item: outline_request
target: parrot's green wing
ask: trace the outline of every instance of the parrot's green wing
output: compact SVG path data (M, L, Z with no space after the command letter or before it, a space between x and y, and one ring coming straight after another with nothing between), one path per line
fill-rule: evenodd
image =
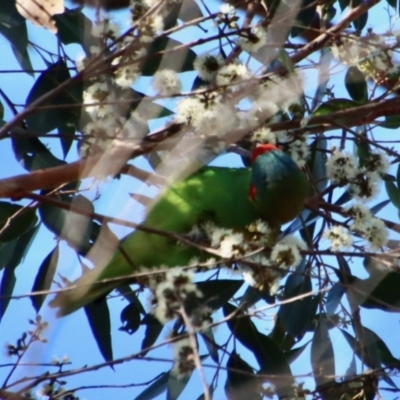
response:
M243 230L247 225L260 218L260 214L256 209L253 203L248 197L248 190L251 178L251 169L242 169L211 167L204 167L186 179L171 186L165 193L161 194L144 221L143 226L169 232L181 234L187 234L197 225L210 221L217 226L229 229ZM132 274L139 271L143 268L186 266L194 256L203 259L208 256L191 246L179 243L176 239L146 232L140 230L136 230L124 238L111 260L102 271L95 269L90 271L74 283L78 289L72 289L58 294L52 302L51 306L60 307L60 314L65 316L119 286L122 282L92 283L100 280L121 277Z

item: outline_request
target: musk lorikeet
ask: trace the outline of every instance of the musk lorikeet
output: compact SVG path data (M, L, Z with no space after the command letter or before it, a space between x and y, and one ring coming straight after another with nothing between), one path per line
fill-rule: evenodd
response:
M294 219L301 211L309 191L309 184L305 175L288 155L275 146L270 144L257 146L252 153L252 168L227 168L206 166L185 179L174 184L161 194L148 213L142 226L187 236L195 227L210 222L219 228L230 229L236 232L244 232L247 226L260 219L268 223L276 239L281 225ZM194 257L204 260L211 256L208 253L179 242L174 238L162 236L137 229L122 240L118 249L104 269L95 268L85 273L83 277L74 283L78 287L58 294L50 305L60 308L60 315L68 314L104 295L122 284L118 281L95 284L100 280L116 278L130 275L139 272L141 268L147 268L187 266Z

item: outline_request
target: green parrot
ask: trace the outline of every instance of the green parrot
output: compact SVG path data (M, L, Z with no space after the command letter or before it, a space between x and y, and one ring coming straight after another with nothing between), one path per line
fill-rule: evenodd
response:
M244 232L247 226L260 219L267 223L276 237L282 225L294 219L302 210L309 191L309 183L304 173L288 155L272 144L265 144L256 146L251 157L251 168L227 168L206 166L182 181L176 183L160 194L154 205L150 210L142 226L170 232L188 237L193 228L209 222L220 228L231 229L236 232ZM141 268L151 268L187 266L195 257L204 261L212 255L192 246L178 242L175 238L167 237L137 229L122 240L119 247L105 268L99 271L95 268L73 283L78 288L60 292L49 305L60 308L59 315L66 315L84 306L121 285L119 281L95 284L100 280L122 277L139 272Z

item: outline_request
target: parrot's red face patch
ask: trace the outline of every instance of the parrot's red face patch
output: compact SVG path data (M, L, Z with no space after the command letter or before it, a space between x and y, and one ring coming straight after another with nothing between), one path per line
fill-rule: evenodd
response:
M251 183L249 191L249 198L254 201L255 200L256 192L256 187Z
M253 151L251 157L251 163L253 163L258 156L268 151L276 150L280 150L278 147L272 144L261 144L263 145L258 145Z

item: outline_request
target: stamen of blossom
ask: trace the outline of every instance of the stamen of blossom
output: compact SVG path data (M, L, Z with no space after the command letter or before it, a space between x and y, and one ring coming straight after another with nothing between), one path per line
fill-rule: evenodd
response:
M249 34L245 37L239 37L238 43L244 51L251 53L256 52L267 43L267 31L261 26L256 26L251 29Z
M195 367L194 356L193 349L188 338L187 338L174 342L173 343L174 361L172 369L171 374L178 379L181 379L191 374Z
M276 263L280 266L287 267L285 268L295 267L301 263L302 257L300 251L307 249L306 243L303 241L291 235L286 236L277 243L275 245L272 250L270 258L272 262Z
M388 240L388 232L385 223L381 219L374 217L370 216L370 218L364 218L361 220L355 221L351 228L353 230L360 234L364 239L368 241L372 250L376 250L386 245Z
M330 247L331 251L335 252L339 252L343 248L349 249L353 244L353 240L351 235L347 229L338 225L336 225L331 228L324 230L323 237L327 238L330 242Z
M358 174L355 157L350 154L338 150L334 150L331 156L326 163L326 170L328 178L335 184L342 186L346 185Z
M373 172L368 172L362 173L362 172L357 174L357 175L352 181L349 187L350 192L356 199L363 200L369 200L376 196L378 192L378 186L381 181L380 177L377 173Z
M197 133L206 137L213 136L223 137L227 133L233 130L236 126L236 110L231 106L220 102L220 99L217 95L215 98L203 100L201 97L191 97L181 100L177 105L177 110L175 122L180 123L186 123L193 126Z
M237 63L231 63L231 64L223 66L218 70L216 77L216 84L219 86L229 85L233 83L239 83L252 78L252 75L250 71L245 65ZM231 90L233 88L239 89L241 85L230 86Z
M156 72L154 76L152 85L159 94L163 96L168 96L174 94L180 93L182 86L181 82L178 75L174 70L168 69L164 69Z
M262 127L257 129L253 132L251 136L251 140L255 142L267 143L276 144L276 137L275 133L270 130L271 129L264 127Z
M210 81L213 79L220 67L224 66L224 60L220 54L214 55L208 53L204 53L197 56L195 60L193 65L199 76L199 77L205 81Z
M198 290L196 286L192 281L194 275L192 271L184 271L180 268L175 268L167 271L165 281L157 284L153 290L155 294L155 301L157 305L154 312L160 322L165 323L172 319L176 316L183 304L191 299L194 300L202 298L202 293Z

